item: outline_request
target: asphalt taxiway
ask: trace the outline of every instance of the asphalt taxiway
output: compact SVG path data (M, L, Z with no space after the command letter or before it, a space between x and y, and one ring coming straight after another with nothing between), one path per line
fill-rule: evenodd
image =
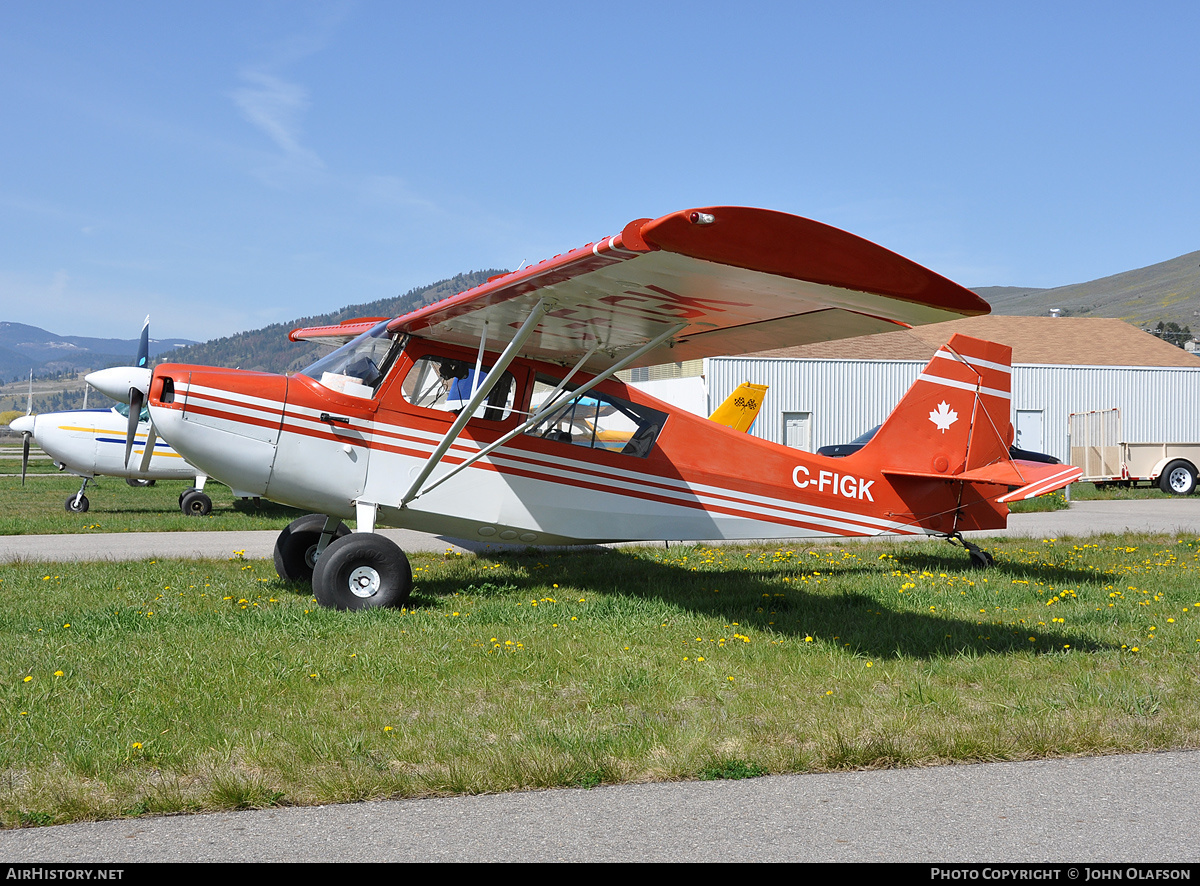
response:
M239 550L248 558L272 558L278 531L209 531L146 533L84 533L73 535L36 535L0 536L0 563L18 560L36 561L93 560L132 560L154 558L227 558ZM1200 495L1180 499L1168 498L1127 501L1085 501L1072 503L1070 509L1052 512L1011 515L1006 530L967 533L973 537L1049 537L1088 536L1129 532L1164 534L1200 534ZM405 551L433 551L482 552L508 549L512 546L443 537L409 530L381 529ZM796 540L795 544L821 543L821 540ZM829 539L825 541L854 541L849 539ZM768 543L793 543L777 540Z

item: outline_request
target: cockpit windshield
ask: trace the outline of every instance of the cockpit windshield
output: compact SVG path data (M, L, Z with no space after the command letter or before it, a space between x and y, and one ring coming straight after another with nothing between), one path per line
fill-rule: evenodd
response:
M124 417L128 418L130 409L129 405L124 403L116 403L112 410ZM142 406L139 416L139 422L146 422L150 420L149 412L147 406Z
M302 370L300 374L310 377L326 387L352 396L371 398L402 349L402 343L398 337L388 333L387 327L388 321L384 321Z

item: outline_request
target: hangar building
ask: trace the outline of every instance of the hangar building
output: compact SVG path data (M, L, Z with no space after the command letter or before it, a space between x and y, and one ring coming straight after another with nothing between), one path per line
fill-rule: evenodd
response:
M707 415L743 381L769 385L763 409L751 432L758 437L810 451L825 445L848 442L864 431L883 422L936 350L956 332L1007 344L1013 348L1013 422L1020 448L1049 453L1066 462L1069 458L1068 415L1072 412L1120 408L1125 440L1147 442L1200 442L1200 358L1117 319L1030 317L988 315L875 335L813 344L736 357L704 359L701 378L654 378L654 368L630 379L657 397ZM678 364L660 369L657 375L687 375L687 368Z

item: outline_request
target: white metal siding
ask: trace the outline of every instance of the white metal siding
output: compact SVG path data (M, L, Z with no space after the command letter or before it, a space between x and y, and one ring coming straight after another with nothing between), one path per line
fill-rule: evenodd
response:
M743 381L769 385L763 409L752 431L755 436L783 444L783 412L812 412L812 447L847 442L885 419L925 365L923 361L798 360L731 357L705 360L710 410ZM1013 374L1013 410L1041 410L1044 414L1044 451L1066 462L1069 457L1067 427L1069 413L1120 407L1124 434L1128 442L1200 442L1200 369L1180 368L1016 365Z

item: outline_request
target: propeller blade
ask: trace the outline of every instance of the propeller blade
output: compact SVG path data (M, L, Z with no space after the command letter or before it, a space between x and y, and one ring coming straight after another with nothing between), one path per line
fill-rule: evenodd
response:
M29 457L32 433L27 431L23 435L22 477L22 485L25 486L27 468Z
M149 346L148 331L150 317L147 314L140 335L139 344L135 366L138 367L146 367L148 363L148 350Z
M157 435L156 428L152 420L148 428L147 437L143 454L139 469L143 473L149 470L152 457L157 440Z
M29 384L26 415L30 415L32 411L33 383L33 369L31 368L29 379Z
M131 387L128 392L129 396L129 411L127 427L125 458L125 465L128 467L141 410L144 400L144 393L136 387Z

